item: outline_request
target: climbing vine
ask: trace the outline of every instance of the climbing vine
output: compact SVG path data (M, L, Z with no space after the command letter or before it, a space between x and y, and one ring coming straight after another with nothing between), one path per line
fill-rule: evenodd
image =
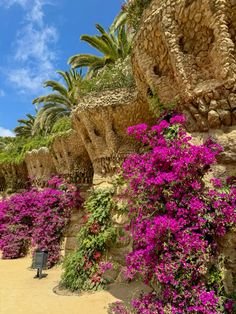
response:
M116 231L111 220L111 213L115 206L112 198L114 192L110 190L99 189L92 192L90 196L86 201L84 205L85 209L84 220L84 225L79 232L77 237L78 243L78 250L70 254L65 260L63 265L64 269L61 285L72 290L96 290L101 287L103 287L106 283L102 276L104 272L112 267L112 264L106 260L106 254L108 249L114 242L116 238Z

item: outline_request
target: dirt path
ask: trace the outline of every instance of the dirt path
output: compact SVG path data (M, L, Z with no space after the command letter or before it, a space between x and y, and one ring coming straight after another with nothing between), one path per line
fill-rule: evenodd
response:
M10 260L0 260L0 313L3 314L107 314L107 305L115 301L116 300L114 296L108 292L99 292L91 294L87 294L80 296L61 296L54 294L52 290L58 283L60 277L61 271L60 267L45 272L49 275L47 277L40 280L33 278L36 272L28 269L31 262L29 258L22 258L24 259Z

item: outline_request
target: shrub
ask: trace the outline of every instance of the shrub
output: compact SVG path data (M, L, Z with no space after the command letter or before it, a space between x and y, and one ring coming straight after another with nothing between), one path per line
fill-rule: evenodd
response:
M85 208L84 220L85 224L81 229L77 236L78 242L78 250L72 253L66 257L63 266L64 270L61 285L71 290L96 290L104 286L106 282L102 277L102 275L107 269L111 267L111 263L107 262L105 256L106 252L110 246L115 241L116 233L110 218L111 210L114 209L114 203L112 199L113 192L110 190L94 190L84 204Z
M85 79L81 82L80 86L80 90L79 92L81 96L87 95L91 92L98 92L106 90L110 90L127 87L127 88L134 87L134 79L133 77L129 59L127 59L121 62L118 62L114 65L108 65L100 71L98 75L89 79Z
M225 235L227 231L236 221L236 188L232 185L225 186L220 180L213 180L214 187L206 188L202 180L204 175L215 161L221 147L209 139L203 145L197 146L190 143L191 138L187 135L182 126L184 120L183 116L175 116L171 118L167 117L151 128L144 124L128 128L128 133L134 137L143 144L143 153L130 155L123 164L124 176L128 183L127 191L130 205L130 232L134 242L133 251L127 257L127 276L131 279L138 275L145 283L153 288L153 292L132 301L133 312L149 314L158 313L200 313L205 314L232 313L232 301L225 293L221 275L220 264L215 264L220 257L216 239ZM217 268L217 276L212 275L213 266ZM118 313L125 313L126 309L122 312L120 304Z
M27 138L23 137L5 138L0 138L0 163L21 163L24 159L27 152L34 149L38 149L42 147L50 147L56 134L65 132L71 129L71 121L69 117L65 117L58 120L53 126L51 134L42 136L38 135L33 137Z
M176 98L173 103L164 104L162 103L161 102L157 94L153 91L151 91L151 95L149 95L148 100L149 108L150 112L153 117L158 118L166 113L172 114L171 113L171 112L175 112L176 102Z
M79 206L82 202L80 197L78 197L78 192L72 187L63 184L59 186L64 188L61 190L49 187L40 191L33 189L13 196L0 202L0 248L3 253L3 258L17 258L26 255L30 245L36 248L42 249L45 248L49 250L48 266L51 267L59 260L60 254L60 244L63 233L70 217L71 208L75 206Z
M70 117L63 117L59 119L58 119L53 126L52 129L51 133L59 133L67 131L71 129L72 128L71 119Z
M16 137L14 138L5 145L1 151L0 149L0 164L3 163L20 163L24 160L25 156L26 153L31 150L40 148L41 147L49 147L53 139L53 136L35 136L37 137L28 138Z
M127 15L127 21L128 25L130 25L134 31L137 31L139 27L141 18L144 10L150 4L151 0L133 0L123 5L122 9Z

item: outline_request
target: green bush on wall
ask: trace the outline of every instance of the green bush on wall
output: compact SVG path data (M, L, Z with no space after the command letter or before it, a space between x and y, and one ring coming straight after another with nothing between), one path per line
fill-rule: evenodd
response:
M147 7L150 4L151 0L135 0L125 5L124 10L127 14L127 23L132 27L134 31L137 31L139 27L140 22L143 12Z
M92 192L90 196L85 203L85 210L84 219L86 223L79 232L77 237L78 243L78 249L66 257L63 265L64 271L62 278L61 285L73 291L76 290L82 291L87 290L96 290L105 285L106 283L102 276L102 271L100 268L100 263L106 261L106 253L110 246L113 245L116 239L116 229L113 227L111 219L111 212L116 206L113 200L113 191L106 189L100 189Z
M51 143L53 138L52 136L38 136L36 137L28 138L18 137L12 138L12 140L7 143L1 150L0 148L0 164L3 163L19 163L23 161L25 156L26 152L30 151L34 149L38 149L41 147L46 147L50 146Z
M125 66L129 67L128 66L130 65L124 63L119 65L112 65L108 66L104 69L96 76L92 78L83 80L81 83L79 92L81 96L83 96L87 95L91 92L100 92L106 90L113 90L119 88L126 88L124 87L130 88L135 86L133 85L135 85L133 76L132 71L128 69L125 71L120 67Z
M0 163L21 163L24 159L27 152L34 149L38 149L42 147L50 147L56 135L64 133L71 129L71 119L68 117L63 117L56 122L52 130L52 134L46 135L40 135L32 137L18 137L6 138L0 137Z
M52 128L52 133L55 134L68 131L71 129L72 129L72 125L71 118L66 116L64 117L63 117L56 121Z

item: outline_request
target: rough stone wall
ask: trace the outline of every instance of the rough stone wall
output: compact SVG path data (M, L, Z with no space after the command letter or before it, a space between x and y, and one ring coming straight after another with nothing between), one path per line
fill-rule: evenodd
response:
M53 161L52 156L48 148L44 147L41 148L37 150L33 150L27 153L25 159L29 175L29 176L34 183L38 184L42 184L52 176L56 174L56 169Z
M209 179L211 177L226 178L230 176L236 176L236 131L235 127L229 127L222 129L214 130L210 130L207 132L195 132L191 133L192 138L192 142L197 145L201 145L207 138L211 137L215 141L220 144L223 148L223 152L218 156L217 164L213 165L212 169L213 171L208 175Z
M224 286L227 293L232 294L230 293L235 293L236 277L236 228L232 230L221 239L219 239L219 243L221 251L223 254L225 260L224 261L224 268L225 266L224 273Z
M6 181L4 176L4 172L3 174L1 167L0 170L0 192L4 192L6 189Z
M81 139L79 135L73 129L65 134L57 136L54 140L52 144L51 151L53 159L57 173L71 179L80 184L92 184L93 170L91 162L87 152Z
M85 147L92 162L94 173L94 177L93 182L95 185L104 182L109 182L117 167L124 158L126 154L136 151L137 145L131 138L127 137L126 131L128 126L144 122L150 122L151 120L147 104L138 99L135 90L123 89L118 89L111 91L107 91L90 95L82 100L72 116L74 128L80 136Z
M132 243L131 238L127 231L126 232L125 227L129 220L128 216L125 214L120 214L115 211L112 215L112 221L116 230L118 236L116 241L113 245L108 252L107 256L112 262L114 266L112 270L105 273L105 278L111 281L120 282L124 282L128 280L124 275L124 269L126 265L126 258L125 260L126 255L132 251ZM123 236L119 236L120 233Z
M135 38L132 59L134 73L138 89L144 100L151 96L153 92L157 94L162 103L166 104L174 101L178 103L178 108L188 116L188 131L205 131L236 124L236 52L235 48L236 36L236 0L153 0L144 13L140 29Z
M64 235L65 237L65 255L66 255L74 251L77 247L77 235L83 225L82 219L83 213L82 209L74 208L71 216L70 222Z
M0 165L0 191L10 190L13 192L23 189L28 186L29 182L28 174L26 164L27 163L23 162L19 164L9 163L4 163Z

